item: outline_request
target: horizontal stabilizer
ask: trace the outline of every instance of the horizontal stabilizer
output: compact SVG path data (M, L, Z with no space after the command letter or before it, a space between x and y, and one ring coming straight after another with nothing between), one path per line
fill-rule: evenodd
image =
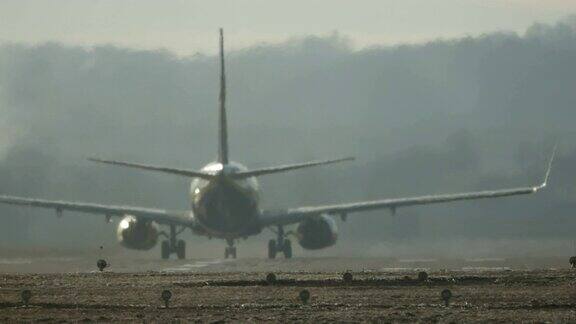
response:
M146 170L153 171L190 177L194 178L211 179L215 177L215 175L198 171L183 169L165 167L149 165L120 161L106 160L95 158L88 158L88 160L99 163L128 167Z
M353 156L344 158L329 160L313 161L304 163L287 165L257 169L256 170L244 171L231 174L230 173L230 177L237 179L259 176L269 174L278 173L304 168L341 162L346 161L354 160Z

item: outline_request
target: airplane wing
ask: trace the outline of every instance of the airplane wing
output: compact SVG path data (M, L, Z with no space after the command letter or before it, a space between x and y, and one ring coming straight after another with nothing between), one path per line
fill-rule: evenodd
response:
M189 226L195 225L190 211L170 211L161 209L137 207L106 205L90 203L61 201L39 199L24 197L20 197L4 195L0 195L0 203L12 205L17 205L55 209L59 215L64 211L73 211L85 213L98 214L109 216L117 216L132 215L140 218L152 220L162 224Z
M281 225L286 225L300 222L307 217L322 214L335 214L346 215L350 213L355 212L378 209L389 209L394 210L399 207L422 205L463 200L467 200L492 198L528 194L533 193L545 187L541 184L540 186L488 191L484 191L464 193L433 195L422 196L403 198L398 198L349 203L318 206L306 207L300 207L282 210L262 211L260 219L262 226Z
M387 199L359 202L317 206L290 208L292 209L262 211L260 215L260 223L262 226L285 225L302 222L305 218L321 214L328 214L345 216L350 213L378 209L389 209L393 212L399 207L423 205L464 200L469 200L493 198L510 196L530 194L534 193L546 187L556 149L555 148L549 161L544 180L541 184L534 186L495 190L490 190L473 192L449 194L431 195L412 197Z

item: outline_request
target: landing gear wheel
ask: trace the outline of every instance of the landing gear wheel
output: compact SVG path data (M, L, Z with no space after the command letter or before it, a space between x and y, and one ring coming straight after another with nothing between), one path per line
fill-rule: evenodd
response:
M268 245L268 258L271 259L275 259L277 252L276 241L272 239L273 240L269 240Z
M185 256L186 244L184 240L178 240L176 247L176 251L178 259L185 259Z
M292 256L292 247L291 242L289 239L285 239L284 242L282 249L283 252L286 259L290 259Z
M168 241L164 240L161 245L161 255L162 259L168 259L170 255L170 245Z

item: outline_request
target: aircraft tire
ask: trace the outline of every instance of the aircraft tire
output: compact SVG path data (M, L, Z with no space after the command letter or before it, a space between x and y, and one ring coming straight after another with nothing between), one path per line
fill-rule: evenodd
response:
M283 249L283 253L286 259L288 259L292 258L292 248L291 241L288 239L287 238L284 242Z
M161 242L161 258L165 260L169 258L170 254L170 249L169 242L165 240Z
M176 248L177 255L178 259L185 259L186 249L186 242L183 240L178 240Z
M276 250L276 241L274 240L269 240L268 245L268 258L270 259L274 259L276 256L277 251Z
M231 257L234 259L238 258L237 257L237 251L236 247L231 247Z

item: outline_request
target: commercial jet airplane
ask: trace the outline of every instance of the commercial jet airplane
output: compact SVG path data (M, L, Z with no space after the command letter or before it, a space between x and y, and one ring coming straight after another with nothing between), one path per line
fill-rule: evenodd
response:
M549 162L543 182L539 185L507 189L401 198L273 210L259 209L259 190L256 177L260 176L349 160L352 158L327 160L249 170L241 164L231 161L229 156L226 108L226 90L223 39L223 32L220 28L220 51L219 136L218 159L197 171L193 170L91 158L90 161L184 176L192 179L190 196L191 206L190 210L176 211L153 208L106 205L91 203L59 201L0 195L0 203L55 209L58 216L64 211L69 211L104 215L109 222L112 217L121 217L116 233L120 243L129 249L148 250L153 248L161 236L167 238L161 242L161 257L166 260L174 252L180 260L185 257L185 242L176 236L189 227L195 234L227 240L225 257L236 258L235 242L239 239L259 234L265 227L275 230L276 238L268 242L268 258L275 258L277 254L283 254L285 258L292 258L292 245L285 227L297 223L296 231L292 232L303 249L320 249L334 245L337 239L337 229L334 215L345 219L349 214L376 209L388 209L393 212L400 207L466 200L501 197L534 193L546 186L554 153ZM168 234L159 230L159 225L169 226Z

